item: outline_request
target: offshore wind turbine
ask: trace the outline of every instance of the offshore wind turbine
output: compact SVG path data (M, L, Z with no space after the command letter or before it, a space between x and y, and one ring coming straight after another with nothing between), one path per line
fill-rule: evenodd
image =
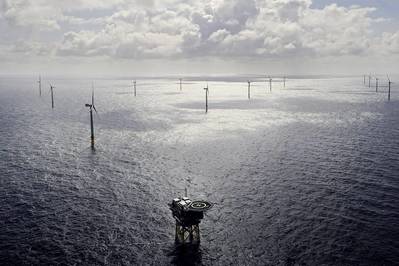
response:
M41 75L39 75L39 78L37 82L38 82L39 90L39 95L41 98L41 84L42 86L41 81Z
M283 77L284 89L286 86L286 76Z
M366 85L366 75L363 75L364 85Z
M182 83L183 79L181 77L179 80L180 87L180 91L182 91Z
M51 100L52 105L52 109L54 109L54 96L53 89L56 88L49 83L50 86Z
M391 84L393 84L393 82L391 82L391 81L388 75L387 74L388 82L388 101L390 101L391 95Z
M204 88L205 92L205 113L208 113L208 103L209 87L207 82L207 86L208 87Z
M250 99L250 94L251 90L250 92L251 88L251 81L250 80L246 81L248 82L248 99Z
M136 98L136 82L137 84L136 80L133 81L134 89L134 95Z
M378 82L379 80L376 76L375 80L376 78L376 92L378 92Z
M91 147L93 151L95 148L94 128L93 115L93 109L97 114L96 106L95 108L94 101L94 89L92 89L92 93L91 104L84 104L86 105L84 106L89 108L90 118L91 137Z
M272 92L272 79L269 75L269 84L270 92Z

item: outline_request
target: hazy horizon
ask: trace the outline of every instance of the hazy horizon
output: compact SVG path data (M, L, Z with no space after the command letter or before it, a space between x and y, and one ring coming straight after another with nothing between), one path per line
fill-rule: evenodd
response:
M128 75L106 74L101 73L97 74L89 74L85 73L75 74L61 74L43 75L42 73L34 74L30 74L0 73L0 77L6 79L37 79L40 77L44 82L47 80L63 80L67 79L74 80L87 80L91 81L102 80L122 80L131 81L135 80L139 82L141 80L167 80L171 81L175 80L177 82L180 78L184 81L193 81L198 82L202 81L217 82L223 81L228 82L246 82L251 79L254 82L269 82L269 77L273 78L274 82L281 82L285 77L287 81L292 80L299 79L334 79L357 78L363 80L363 74L344 75L320 74L306 74L302 75L298 74L277 74L273 75L263 74L254 74L250 73L244 74L238 74L230 73L209 75L203 74L180 75L176 74L172 75ZM380 73L378 74L371 74L373 81L377 76L384 84L387 76L391 79L399 79L399 74L395 73L391 74ZM369 74L365 75L367 79Z

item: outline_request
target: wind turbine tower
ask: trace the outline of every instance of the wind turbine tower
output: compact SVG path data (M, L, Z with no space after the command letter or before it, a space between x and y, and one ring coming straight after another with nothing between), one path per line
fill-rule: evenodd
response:
M376 78L376 92L378 92L378 82L379 80L376 76L375 80Z
M206 88L204 88L205 92L205 112L208 113L208 102L209 88L208 83Z
M392 83L389 77L390 76L387 76L388 80L388 101L390 101L391 95L391 84L393 84L393 81Z
M272 79L273 78L269 77L269 84L270 92L272 92Z
M39 86L39 95L41 98L41 77L39 74L39 78L37 82L38 82Z
M251 81L250 80L246 81L248 82L248 99L250 99L250 94L251 90L250 92L251 88Z
M84 104L86 105L84 106L89 108L90 118L91 136L91 147L93 151L95 148L94 128L93 117L93 109L97 114L96 106L95 108L94 101L94 90L92 90L92 95L91 104Z
M55 87L50 84L50 89L51 97L52 109L54 109L54 95L53 90Z

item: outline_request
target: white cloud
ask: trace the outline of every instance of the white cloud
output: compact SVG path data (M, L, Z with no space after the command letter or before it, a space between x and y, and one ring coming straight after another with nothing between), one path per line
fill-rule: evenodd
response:
M78 32L68 32L64 34L63 45L58 47L56 52L60 55L85 56L97 56L107 54L109 54L108 50L110 49L109 45L110 41L106 40L106 36L104 37L96 33L89 31L82 31Z
M394 33L384 33L382 37L382 40L381 45L384 49L385 53L389 54L390 53L399 54L399 31L398 31Z
M33 54L38 55L49 55L49 53L52 49L51 46L42 44L43 43L35 42L18 41L12 46L10 48L12 52L20 53L25 55L29 55Z
M46 30L51 29L60 29L57 19L58 17L63 16L59 9L54 9L51 5L47 5L43 1L39 0L36 2L25 0L4 0L2 8L2 17L9 23L16 26L27 27L35 26Z
M68 1L54 0L4 0L0 13L10 26L25 27L34 27L40 30L56 31L63 35L62 39L54 40L51 46L57 56L107 56L113 58L159 58L205 56L234 57L279 57L308 55L321 57L335 55L360 55L371 51L375 52L386 49L394 53L399 52L399 33L385 33L380 38L370 31L371 25L379 20L370 17L374 9L356 6L342 7L334 4L319 10L311 7L312 0L189 0L138 0L134 1L122 0L72 0ZM35 38L30 47L27 43L22 50L26 53L32 46L32 53L40 54L40 39ZM110 14L103 14L95 18L82 16L86 10L109 10ZM15 46L14 52L21 51Z
M65 12L77 10L105 9L114 7L124 2L121 0L70 0L66 1L60 0L1 0L3 1L1 6L0 13L5 20L12 25L24 27L34 27L43 30L62 30L59 22L66 19Z

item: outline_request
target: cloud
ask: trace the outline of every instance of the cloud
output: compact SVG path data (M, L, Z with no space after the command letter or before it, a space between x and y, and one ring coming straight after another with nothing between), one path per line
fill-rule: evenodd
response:
M394 52L398 51L398 33L385 33L379 38L371 32L371 26L379 20L371 17L375 9L356 6L344 7L333 4L321 9L312 8L312 0L186 0L138 0L134 1L120 0L38 0L34 2L27 0L5 0L1 13L3 18L11 25L22 27L35 27L43 30L59 32L63 38L53 41L54 53L59 56L105 56L113 58L165 58L211 56L224 57L288 57L293 55L300 56L334 56L359 55L384 49ZM87 10L109 10L94 18L83 15Z
M4 0L2 7L2 16L6 21L12 25L23 27L29 27L34 26L39 27L46 30L51 29L61 29L57 21L57 18L62 15L59 9L55 9L50 5L45 5L42 1L38 0L36 3L31 1L25 0Z
M158 8L154 3L151 10L139 11L135 9L119 11L107 19L107 24L113 27L106 27L106 33L98 32L96 37L100 38L113 39L109 44L109 56L114 56L130 58L144 57L167 57L179 55L187 56L192 55L203 56L208 55L231 56L286 56L294 54L338 55L357 54L364 53L370 46L369 31L372 20L369 15L374 9L357 7L347 8L331 5L319 10L311 8L311 1L305 0L247 1L245 0L217 1L212 5L205 1L202 6L189 7L182 2L176 1L172 8ZM61 45L61 49L66 50L65 45ZM85 51L90 54L91 48ZM71 47L73 51L78 47Z
M79 32L69 32L65 33L63 38L62 45L57 47L57 51L58 55L75 56L97 56L105 54L109 54L108 50L110 49L109 44L106 40L106 38L96 33L89 31L81 31Z
M38 55L49 55L50 51L52 50L50 46L49 45L45 45L41 43L37 42L18 41L13 45L10 48L12 52L21 53L19 54L29 55L33 54Z
M370 46L370 41L372 37L370 27L373 21L369 16L374 10L373 8L344 8L333 4L321 10L316 10L308 9L301 23L304 30L303 35L304 41L302 42L304 46L322 55L341 55L360 54L366 52Z
M384 33L382 37L382 40L381 45L384 49L385 53L390 54L390 53L399 54L399 31L398 31L394 33Z
M60 23L63 20L68 19L65 13L72 11L81 10L104 9L111 8L123 2L122 0L70 0L66 1L58 0L3 0L0 10L0 16L4 18L9 24L22 27L36 28L42 30L61 30Z

